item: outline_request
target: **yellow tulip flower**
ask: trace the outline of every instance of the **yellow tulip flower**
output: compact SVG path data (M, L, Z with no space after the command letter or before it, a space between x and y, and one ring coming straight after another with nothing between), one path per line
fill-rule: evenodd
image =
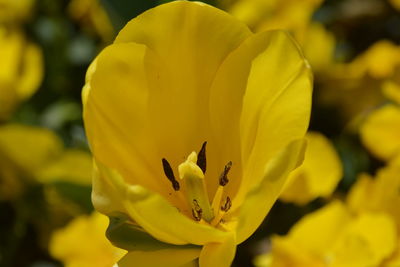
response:
M32 44L27 41L22 33L17 30L11 30L0 26L0 112L0 120L8 119L12 112L20 102L28 98L39 88L43 75L42 56L41 52L37 46Z
M290 174L288 181L283 192L280 197L281 200L288 202L293 202L302 205L318 197L329 197L335 189L343 174L343 170L340 159L329 139L317 132L308 132L306 136L307 142L307 149L303 164Z
M62 262L65 267L112 267L126 252L111 245L104 235L107 227L108 221L107 217L96 212L89 216L80 216L74 219L67 225L63 228L57 230L52 234L49 245L49 251L52 256Z
M349 209L342 203L338 201L334 201L321 209L307 215L294 225L287 236L281 237L273 237L272 242L272 249L271 253L260 256L255 261L256 266L261 267L267 266L272 267L282 267L286 266L299 267L305 266L316 267L351 267L378 266L394 252L397 240L395 223L386 213L366 212L353 216Z
M291 37L282 30L253 34L245 25L224 12L205 4L186 1L176 1L151 9L129 22L118 35L114 43L102 51L88 70L87 81L83 91L84 118L87 135L96 164L92 198L95 208L112 219L107 235L115 244L131 252L120 262L120 266L170 266L189 264L198 257L201 267L230 265L235 255L236 245L244 241L256 230L279 195L289 173L301 163L305 148L304 137L309 122L312 80L310 69Z

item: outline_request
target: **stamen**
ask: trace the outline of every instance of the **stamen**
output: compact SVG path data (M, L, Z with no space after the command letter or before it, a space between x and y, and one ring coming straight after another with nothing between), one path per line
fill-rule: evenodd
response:
M206 148L207 142L204 142L202 145L200 152L199 150L198 158L196 163L200 168L203 172L204 175L206 172L207 163L206 158Z
M173 171L168 161L164 158L162 159L163 169L165 174L168 179L171 183L175 191L179 191L180 188L180 184L179 183L175 178Z
M217 212L214 218L211 222L210 224L213 226L215 226L219 224L223 221L223 217L226 213L231 207L232 206L232 202L229 196L227 196L224 204L219 207L221 208L217 209ZM221 187L220 185L219 188L223 189L222 185Z
M230 170L232 166L232 162L230 160L225 166L223 171L220 176L219 180L219 184L222 186L225 186L229 181L228 177L227 176L227 175Z
M194 208L192 210L192 214L194 218L198 221L200 221L202 217L202 210L198 203L196 199L193 199L193 204Z
M192 215L193 217L196 221L200 221L201 219L201 212L199 215L194 209L190 210L192 211Z
M218 215L220 207L223 194L224 190L224 187L219 185L213 199L212 204L212 208L214 215L214 217Z
M221 205L221 210L225 212L226 212L231 208L232 204L232 202L229 196L227 196L225 203L222 207Z

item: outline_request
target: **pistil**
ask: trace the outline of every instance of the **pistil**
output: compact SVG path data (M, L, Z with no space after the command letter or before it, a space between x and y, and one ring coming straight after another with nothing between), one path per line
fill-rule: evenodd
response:
M180 179L184 182L186 197L191 206L194 219L199 220L203 219L208 222L211 222L214 217L213 211L211 207L207 192L205 183L203 170L197 165L197 152L192 152L184 163L180 164L178 168L179 172Z

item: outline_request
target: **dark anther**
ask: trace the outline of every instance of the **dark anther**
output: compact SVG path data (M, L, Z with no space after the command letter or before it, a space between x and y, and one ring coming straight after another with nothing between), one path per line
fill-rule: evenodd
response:
M231 199L230 200L229 195L226 199L225 203L222 207L221 205L221 210L226 212L231 208L232 204Z
M196 162L199 167L200 167L203 172L204 175L206 171L206 164L207 166L206 157L206 148L207 142L204 142L202 145L201 149L198 154L197 162Z
M194 210L193 208L192 210L192 214L196 221L200 221L202 217L202 210L196 199L193 199Z
M172 186L176 192L177 191L181 188L180 187L179 182L176 180L172 169L168 161L164 158L163 157L162 161L164 172L169 181L172 183Z
M192 214L193 218L197 221L200 221L201 219L201 214L198 214L193 208L192 210Z
M232 162L230 160L225 166L223 171L220 176L219 180L219 184L222 186L225 186L229 181L228 177L227 176L227 175L230 170L232 166Z

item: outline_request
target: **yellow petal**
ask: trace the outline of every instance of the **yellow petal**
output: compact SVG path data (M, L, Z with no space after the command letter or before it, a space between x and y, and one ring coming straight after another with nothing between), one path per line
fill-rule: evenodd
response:
M300 267L304 266L313 267L326 267L326 265L322 259L316 255L310 253L304 248L291 241L289 238L276 236L272 238L272 248L271 253L262 255L256 258L255 266L260 267L285 267L289 266L294 267Z
M104 234L107 227L108 221L107 217L98 213L94 213L89 216L81 216L74 219L65 227L58 230L52 235L49 246L49 253L55 258L63 262L66 267L78 267L82 266L89 267L110 267L120 259L125 253L124 251L112 246L106 238Z
M8 29L0 25L0 59L1 57L0 66L0 117L4 119L8 118L12 112L21 101L31 96L38 88L42 79L43 74L42 57L41 52L38 47L28 42L25 37L20 31Z
M400 0L392 0L388 1L392 4L392 6L399 10L400 10Z
M118 213L122 213L126 212L126 211L123 205L123 199L124 195L120 191L124 186L123 181L118 175L114 175L112 171L105 167L100 163L94 160L93 167L92 199L92 203L96 210L106 215L111 216ZM101 172L99 168L103 170Z
M90 185L92 181L92 160L90 154L86 152L80 150L74 149L69 149L62 153L62 155L57 159L47 164L36 173L36 176L39 181L43 183L48 183L56 181L64 181L84 185Z
M127 42L135 42L145 44L153 53L148 53L146 61L150 94L148 120L152 122L151 132L160 152L160 156L168 159L172 166L177 166L181 163L182 155L186 155L199 148L204 141L208 141L207 152L208 161L207 172L210 177L217 177L209 183L217 184L217 179L223 167L226 163L218 164L219 152L211 134L209 122L211 116L208 103L211 91L210 87L214 79L219 67L232 50L238 47L251 33L245 25L222 11L202 3L186 1L176 1L149 10L131 21L120 33L116 39L116 43ZM172 143L171 140L179 140Z
M297 267L304 266L320 267L327 266L329 260L326 256L335 241L337 236L351 219L350 215L346 208L342 203L335 201L322 208L321 209L309 214L304 217L292 227L288 235L283 237L277 236L272 238L271 266L276 267L293 266Z
M395 72L396 67L400 65L400 47L390 41L386 40L380 40L369 47L367 51L354 60L352 64L356 68L365 69L365 71L373 77L378 79L381 78L390 78Z
M40 49L35 45L27 43L25 49L23 56L23 62L21 66L20 73L20 77L18 81L18 85L17 90L19 97L22 100L26 99L32 96L36 91L39 87L42 81L43 75L43 64L42 53Z
M318 72L321 71L328 71L327 68L330 67L333 62L333 58L335 47L335 42L334 35L330 32L326 30L322 24L314 22L306 29L305 38L302 44L302 46L305 56L309 61L314 71Z
M9 82L0 82L0 120L4 120L8 119L17 106L19 102L19 99L17 93L13 84Z
M1 5L0 14L0 21L3 22L8 22L19 23L30 16L33 12L33 5L35 4L35 0L20 0L16 1L4 0L0 0L0 7Z
M344 204L338 201L334 201L322 208L305 216L297 223L293 226L289 233L289 238L295 245L304 249L313 254L321 257L329 250L330 250L337 237L351 219L350 213L347 209Z
M237 242L240 243L247 239L256 229L261 223L281 192L282 189L290 172L300 164L304 156L305 144L304 138L292 142L265 166L263 178L259 183L254 185L246 196L243 203L239 209L237 233ZM235 203L236 199L232 201Z
M398 238L398 242L397 247L394 253L384 262L383 266L388 267L395 267L400 266L400 238Z
M369 213L364 213L352 221L343 231L339 236L333 248L332 266L377 266L394 251L397 240L396 226L392 219L387 214Z
M101 173L100 177L104 176L101 191L94 190L93 201L96 208L100 211L111 215L112 213L124 211L139 225L147 232L155 238L163 242L179 245L186 244L190 244L201 245L212 242L221 242L229 234L205 224L201 224L186 216L170 203L157 193L154 193L143 187L138 185L129 185L125 184L122 177L115 171L99 164L97 164Z
M400 105L400 83L397 83L393 81L385 81L382 86L382 90L385 96L389 99L396 102L396 103Z
M191 248L187 249L182 248L180 249L165 249L153 251L134 251L130 252L122 259L118 263L118 267L131 267L136 266L157 267L161 266L170 267L196 267L195 259L199 257L200 249Z
M109 240L116 246L120 248L124 249L128 251L152 251L164 249L174 249L201 248L193 245L179 245L179 246L161 242L150 235L146 232L139 226L132 222L130 218L126 214L120 213L115 213L110 219L110 223L107 229L106 235Z
M42 53L40 49L35 45L28 42L25 37L20 31L16 30L7 31L5 28L0 27L0 55L2 59L0 63L0 81L3 82L8 81L13 82L20 100L30 97L38 88L42 79L43 73Z
M333 146L327 138L321 134L316 132L308 132L306 136L307 142L307 148L303 164L297 169L291 173L290 177L280 198L285 201L292 202L299 204L304 204L318 197L327 197L331 195L341 178L343 172L341 162L338 155Z
M147 85L143 63L143 59L145 52L145 46L131 43L112 45L106 48L96 59L96 63L92 64L87 75L89 83L84 92L84 102L86 102L84 112L85 127L92 152L98 160L110 167L117 170L132 183L144 185L157 192L163 191L162 186L168 187L168 180L158 182L148 177L163 177L161 157L156 156L157 150L151 142L146 131L149 122L146 117L148 96Z
M400 152L400 108L394 105L389 104L371 113L361 128L361 139L365 146L376 156L386 160L391 158Z
M227 267L231 266L233 260L235 255L236 249L236 244L235 233L232 232L226 237L222 243L211 243L204 245L201 251L199 261L199 267Z
M169 203L159 195L151 192L140 186L132 186L128 188L128 198L125 205L129 215L141 226L152 235L161 241L173 244L188 244L202 245L211 242L221 242L228 233L222 231L208 225L201 224L184 215L175 207Z
M229 174L232 178L224 190L231 196L235 195L241 182L242 170L240 154L240 126L240 119L242 108L243 97L245 92L249 74L251 70L253 60L268 49L274 44L273 39L280 35L285 35L285 33L274 31L255 34L248 38L235 50L227 57L220 67L210 90L210 114L214 115L210 117L211 129L216 139L217 148L220 153L219 157L211 160L216 161L218 166L223 166L229 161L233 161L233 167ZM264 91L268 91L268 80L266 79L259 83L266 87ZM218 183L214 181L208 188L213 188L209 191L214 192Z
M253 60L243 101L243 110L241 116L240 127L243 168L243 180L239 190L244 191L248 190L249 185L259 183L263 176L265 164L278 152L292 141L304 137L308 126L310 113L312 84L311 72L308 65L302 56L297 46L285 32L277 31L271 34L270 45L258 56Z
M379 201L376 196L375 184L373 179L374 178L367 174L362 174L358 176L358 177L355 183L351 188L347 196L347 204L352 211L358 213L372 208L376 211L377 206L376 206Z
M76 20L80 20L84 27L90 27L102 38L104 42L108 42L112 39L114 34L114 30L109 17L106 11L102 6L101 1L95 0L74 0L69 2L68 8L68 12L71 17Z
M20 198L20 195L24 192L25 184L27 183L25 170L20 169L22 168L11 159L9 158L7 154L3 153L2 149L0 147L0 200L2 201L6 200L11 201Z
M60 155L63 147L61 140L52 132L44 128L34 127L15 124L11 124L0 127L0 149L16 164L32 174Z

